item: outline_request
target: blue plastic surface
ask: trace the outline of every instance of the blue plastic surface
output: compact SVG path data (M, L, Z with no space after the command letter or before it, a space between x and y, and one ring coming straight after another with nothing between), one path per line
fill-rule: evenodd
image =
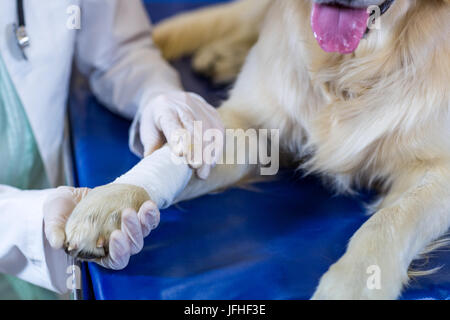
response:
M307 299L312 295L320 277L344 252L348 240L367 218L364 213L362 199L332 196L315 177L303 178L291 172L282 172L278 180L257 185L259 192L237 189L232 189L216 195L209 195L163 210L160 226L146 239L144 251L132 258L128 267L121 271L110 271L93 264L88 265L92 296L97 299ZM79 185L93 187L110 182L133 166L139 160L129 152L127 144L129 122L111 113L99 105L93 96L86 90L79 89L72 93L70 105L74 152L75 168ZM403 299L450 299L450 268L445 265L440 272L411 282L410 288L403 294ZM225 97L223 89L214 88L204 79L196 77L191 71L187 59L174 63L183 75L183 81L187 89L198 92L215 104ZM145 1L155 21L175 12L215 1ZM438 252L430 260L427 268L450 263L450 252Z

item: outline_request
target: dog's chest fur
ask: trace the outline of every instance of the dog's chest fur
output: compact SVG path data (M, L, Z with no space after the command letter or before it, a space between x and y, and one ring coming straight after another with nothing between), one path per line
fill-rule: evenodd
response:
M281 129L281 146L300 156L308 155L310 159L306 164L306 168L322 173L338 177L344 188L356 181L367 183L388 178L412 162L449 158L449 142L442 138L443 133L449 134L449 101L445 81L449 77L441 70L435 70L435 62L421 59L426 50L427 42L410 52L392 42L390 37L398 30L392 27L364 39L355 55L342 56L324 53L316 44L309 25L310 3L302 1L286 0L273 5L267 21L279 21L279 24L267 23L263 29L262 38L250 56L247 67L251 72L243 72L241 83L253 73L257 79L249 80L255 82L271 95L265 94L264 111L265 117L256 114L261 111L256 110L254 115L260 125ZM444 49L436 58L446 60ZM255 65L266 66L257 72Z

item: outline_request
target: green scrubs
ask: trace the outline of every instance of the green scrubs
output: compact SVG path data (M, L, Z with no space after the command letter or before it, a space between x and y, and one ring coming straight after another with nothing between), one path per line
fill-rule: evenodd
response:
M33 133L22 104L13 84L7 72L6 67L0 55L0 169L0 183L22 189L38 189L47 188L49 185L42 160Z
M34 135L23 106L0 54L0 184L12 186L23 190L30 189L39 189L48 188L49 184L39 150ZM11 276L0 275L0 299L54 299L56 295L46 290L37 287Z

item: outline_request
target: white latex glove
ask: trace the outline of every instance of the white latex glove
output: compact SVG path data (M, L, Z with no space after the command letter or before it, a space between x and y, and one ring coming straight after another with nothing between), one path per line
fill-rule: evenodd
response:
M136 254L142 250L145 237L159 224L160 215L157 206L151 201L147 201L141 207L138 213L131 209L127 209L122 212L122 217L121 230L116 230L111 234L109 242L109 252L108 256L94 261L106 268L117 270L124 269L127 265L131 255ZM52 248L60 250L63 246L65 238L65 225L70 215L76 206L88 193L91 189L85 188L60 187L48 197L44 204L44 228L45 234Z
M161 147L167 142L175 154L184 157L191 168L196 169L197 176L202 179L206 179L209 175L211 168L216 165L222 153L222 148L210 159L205 159L201 158L199 163L194 161L193 156L197 151L202 153L211 141L203 142L203 136L204 132L209 129L218 129L224 136L224 127L218 112L201 97L195 93L179 92L172 92L166 94L160 95L149 101L142 111L139 130L141 142L144 148L144 156L148 156ZM194 121L200 121L202 125L202 130L200 137L194 135ZM186 130L192 138L190 142L180 140L179 130Z

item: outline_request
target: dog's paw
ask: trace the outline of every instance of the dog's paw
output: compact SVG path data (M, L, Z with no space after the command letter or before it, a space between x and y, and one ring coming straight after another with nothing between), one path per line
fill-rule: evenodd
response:
M402 284L401 276L397 273L398 268L392 267L381 267L377 264L372 264L359 261L356 261L344 256L343 258L333 265L330 268L322 277L318 286L312 298L314 300L392 300L397 298L401 292Z
M185 47L180 43L180 38L182 37L182 33L179 32L185 30L177 25L177 19L170 20L165 21L155 26L152 33L152 38L155 44L159 49L165 59L170 60L177 58L186 53L181 50Z
M193 69L198 73L212 79L215 84L224 84L232 82L238 75L244 63L252 44L242 43L229 43L226 41L221 41L219 40L203 47L196 52L193 57L192 64Z
M345 266L338 262L330 267L330 269L323 275L315 292L311 300L348 300L363 299L365 283L362 283L363 279L357 275L350 275L351 270L346 270Z
M133 209L137 212L143 203L150 199L144 189L135 186L122 184L110 184L93 189L76 207L66 223L65 233L66 237L64 247L67 253L82 260L92 260L104 257L108 254L108 249L109 237L113 231L121 228L121 217L122 211L128 208Z

